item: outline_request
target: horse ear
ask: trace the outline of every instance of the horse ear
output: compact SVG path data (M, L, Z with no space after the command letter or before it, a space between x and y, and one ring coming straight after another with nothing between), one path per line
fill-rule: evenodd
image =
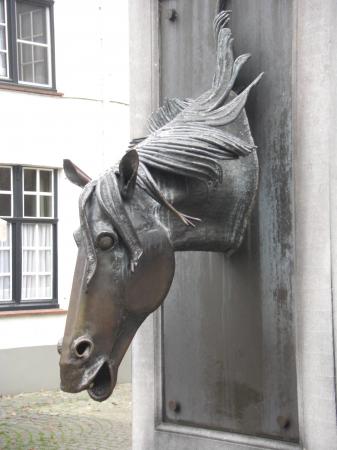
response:
M64 159L63 162L63 166L66 176L69 180L70 181L78 186L83 188L85 185L91 181L91 178L86 174L77 166L71 161L68 159Z
M121 194L124 199L129 199L133 194L136 184L139 163L139 159L138 154L136 150L129 150L124 156L120 162L119 166L119 170L121 183Z

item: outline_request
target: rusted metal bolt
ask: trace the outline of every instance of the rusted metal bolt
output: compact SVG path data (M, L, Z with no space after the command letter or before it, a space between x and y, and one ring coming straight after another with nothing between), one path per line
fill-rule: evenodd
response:
M170 410L176 413L180 412L181 408L181 406L179 402L172 400L170 400L168 404Z
M277 418L277 422L281 429L287 429L290 425L290 419L288 417L282 416L278 416Z
M168 14L168 20L172 22L175 22L177 20L178 16L178 14L176 10L174 9L169 9Z

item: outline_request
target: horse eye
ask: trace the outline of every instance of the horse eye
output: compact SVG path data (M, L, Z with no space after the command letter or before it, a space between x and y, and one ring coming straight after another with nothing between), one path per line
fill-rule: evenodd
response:
M112 248L115 243L115 238L111 235L106 234L98 237L97 243L98 247L102 250L107 250L111 248Z

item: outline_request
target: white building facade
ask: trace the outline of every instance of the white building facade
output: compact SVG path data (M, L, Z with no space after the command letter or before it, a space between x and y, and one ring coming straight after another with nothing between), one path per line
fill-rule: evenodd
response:
M128 2L113 2L106 0L34 0L30 1L0 0L0 121L1 131L0 170L0 216L8 222L7 240L3 238L0 244L0 393L5 394L58 386L58 356L56 352L56 343L63 333L77 250L71 233L78 227L77 203L80 190L66 179L62 170L63 159L70 159L93 178L119 159L127 147L129 136L128 101ZM122 381L130 378L129 358L127 357L121 372Z

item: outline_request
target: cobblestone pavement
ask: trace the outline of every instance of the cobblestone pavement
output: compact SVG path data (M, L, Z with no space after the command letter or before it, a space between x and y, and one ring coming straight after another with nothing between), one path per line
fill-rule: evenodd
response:
M0 398L0 450L121 450L131 450L131 384L117 385L112 397L101 404L93 401L84 393L74 395L51 391L20 395Z

